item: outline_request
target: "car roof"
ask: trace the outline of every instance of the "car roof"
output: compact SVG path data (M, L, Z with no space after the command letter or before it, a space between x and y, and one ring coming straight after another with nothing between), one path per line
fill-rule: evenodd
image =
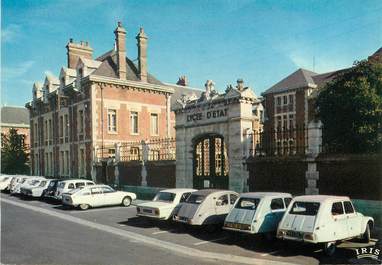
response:
M239 196L242 197L251 197L255 198L272 197L292 197L292 195L288 193L274 192L247 192L249 193L244 193Z
M214 193L225 193L229 192L236 193L233 191L227 190L211 189L202 189L204 190L199 190L195 192L193 192L193 194L205 196L207 196Z
M172 189L168 189L160 190L160 192L166 192L177 193L190 192L194 192L198 191L196 189L180 188L174 188Z
M350 200L350 198L346 196L342 196L326 195L304 195L302 196L298 196L294 198L294 201L298 201L317 202L326 202L344 200Z
M104 184L95 184L97 185L92 185L84 187L85 188L90 188L105 187L111 187L111 186Z
M78 182L82 181L80 182L86 182L84 181L95 183L91 180L85 179L65 179L67 180L62 180L59 182L68 182L73 181Z

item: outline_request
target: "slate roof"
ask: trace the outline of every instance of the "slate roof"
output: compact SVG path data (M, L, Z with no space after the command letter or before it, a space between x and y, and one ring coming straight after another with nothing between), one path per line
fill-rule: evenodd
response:
M178 99L180 99L183 94L190 96L193 94L195 94L198 98L202 94L203 90L197 88L187 87L189 86L184 86L173 84L165 83L166 86L169 86L173 88L174 90L174 92L171 97L171 109L173 109L176 105Z
M338 73L339 74L352 68L347 68L325 73L320 74L301 68L296 71L283 79L261 94L264 95L274 93L280 93L285 92L289 90L308 86L308 84L315 85L319 87L323 85L328 82L332 81ZM369 59L375 59L382 58L382 47L376 51L373 55L369 56Z
M113 50L111 50L106 53L98 57L96 60L102 62L98 68L91 74L95 75L115 78L118 78L117 69L116 52ZM127 80L136 81L140 81L139 76L138 68L130 59L126 57L126 72ZM158 80L148 72L148 83L160 85L164 84Z
M29 114L28 110L24 107L19 107L3 106L5 107L1 107L1 123L26 125L29 125Z
M301 68L296 71L290 75L280 81L264 92L263 91L262 95L273 93L281 93L289 90L294 89L301 87L305 87L309 84L315 84L314 79L313 81L313 76L318 75L317 73L304 69Z

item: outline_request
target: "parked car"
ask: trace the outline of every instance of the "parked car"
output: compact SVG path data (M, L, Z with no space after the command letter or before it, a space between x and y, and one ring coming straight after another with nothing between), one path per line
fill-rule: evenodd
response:
M9 189L9 186L11 182L12 178L12 176L2 176L1 180L0 181L0 191L5 191Z
M28 179L25 182L20 185L20 191L19 193L24 196L28 196L28 190L32 188L37 187L42 181L47 180L43 177L32 177Z
M215 227L224 223L225 218L231 209L239 195L239 194L233 191L223 190L207 189L193 192L183 204L182 202L173 217L174 221L185 223L191 225Z
M143 203L137 205L137 216L143 216L156 219L168 220L172 215L175 209L179 203L185 202L187 198L191 195L191 193L197 191L194 189L185 189L178 188L174 189L169 189L163 190L158 192L152 201Z
M20 175L12 178L11 183L9 185L9 189L11 194L17 193L19 192L20 185L25 182L28 177L30 176ZM18 191L14 191L17 189Z
M362 238L364 242L369 242L370 238L370 232L374 225L374 221L372 217L365 216L355 211L352 203L348 197L319 195L314 195L310 196L300 196L293 199L282 219L279 225L277 233L277 237L282 239L298 241L309 243L319 243L323 244L325 252L329 255L334 254L336 247L336 243L345 240L357 237Z
M62 195L62 204L74 207L78 207L84 211L90 207L95 207L113 205L117 205L130 206L131 202L136 199L136 195L130 192L118 191L115 190L109 186L105 185L95 185L91 186L88 186L81 188L74 189Z
M55 198L59 200L62 200L62 194L65 193L69 192L71 190L87 186L95 185L96 184L92 181L87 180L83 179L70 179L68 180L60 181L57 186L57 188L55 194Z
M47 188L43 191L43 195L41 195L45 198L55 198L55 194L57 190L58 184L60 181L64 181L61 179L51 179L49 183Z
M292 199L292 195L288 193L266 192L253 192L251 193L247 193L241 194L239 198L227 216L224 223L224 229L254 234L261 233L268 237L270 236L275 237L278 225L283 216L284 213Z
M36 198L40 198L44 196L44 193L49 186L50 183L56 180L50 179L42 179L41 182L36 185L32 186L28 188L22 188L21 190L22 194Z
M33 183L36 179L43 178L39 176L23 176L17 178L16 183L14 183L13 189L10 190L12 195L20 194L21 192L21 188L25 186L27 186Z

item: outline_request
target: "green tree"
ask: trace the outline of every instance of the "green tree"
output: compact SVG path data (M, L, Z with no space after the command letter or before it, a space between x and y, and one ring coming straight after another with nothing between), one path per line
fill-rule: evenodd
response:
M28 157L27 148L24 141L24 135L18 134L16 129L11 128L8 134L1 134L2 141L1 154L1 172L8 174L29 174Z
M381 148L382 138L381 134L382 110L382 63L377 61L366 61L355 62L354 67L340 73L320 91L316 103L318 117L322 122L324 127L323 134L323 145L337 152L350 153L380 152Z

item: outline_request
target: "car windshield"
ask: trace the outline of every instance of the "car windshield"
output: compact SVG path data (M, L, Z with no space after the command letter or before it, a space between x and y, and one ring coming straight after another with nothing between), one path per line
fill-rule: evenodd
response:
M33 186L37 185L40 181L41 180L32 180L30 184L32 186Z
M302 202L297 201L296 203L295 201L289 213L291 214L298 215L304 215L313 216L317 215L320 205L320 203L316 202Z
M201 204L205 198L205 195L193 194L191 194L186 201L187 203L196 204Z
M176 194L168 192L160 192L154 197L153 201L171 202L173 201L176 195Z
M49 184L49 187L53 187L57 184L56 183L55 181L51 181Z
M40 185L38 186L43 187L46 185L47 181L41 181Z
M258 207L260 200L259 198L240 198L236 204L235 203L235 208L239 209L254 210Z

